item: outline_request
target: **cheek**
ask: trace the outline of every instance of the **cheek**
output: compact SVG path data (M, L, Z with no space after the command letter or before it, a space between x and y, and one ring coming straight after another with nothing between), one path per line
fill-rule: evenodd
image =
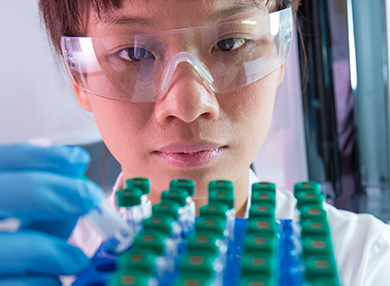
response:
M268 132L272 117L274 106L274 101L277 84L275 78L271 76L240 89L234 96L235 100L230 105L231 112L234 114L233 119L236 123L230 125L235 126L237 137L240 140L239 145L240 151L252 157L256 155L263 143ZM250 158L251 161L254 158Z
M90 100L94 116L100 132L107 147L117 160L123 165L126 159L127 158L136 156L141 153L139 151L143 145L138 143L149 138L145 134L146 126L148 126L151 116L152 104L137 104L119 101L103 98L96 96L90 96Z

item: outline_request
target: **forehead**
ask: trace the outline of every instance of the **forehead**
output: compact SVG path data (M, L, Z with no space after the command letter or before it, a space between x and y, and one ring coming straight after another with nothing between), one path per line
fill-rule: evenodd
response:
M264 0L162 0L124 0L120 8L103 10L99 14L91 10L89 19L87 32L88 36L93 36L114 33L122 33L121 31L129 33L140 33L167 30L204 25L208 25L235 20L251 16L258 11L268 12L272 8L270 4L276 1Z

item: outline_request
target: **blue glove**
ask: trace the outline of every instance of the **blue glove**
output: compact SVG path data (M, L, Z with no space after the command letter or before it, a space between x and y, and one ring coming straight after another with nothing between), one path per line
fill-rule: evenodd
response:
M46 148L23 144L0 146L0 286L23 285L61 285L58 279L58 275L68 275L75 274L85 269L89 265L89 260L80 249L67 244L67 240L79 217L87 213L104 198L104 194L100 188L92 182L82 178L90 160L88 153L80 147L73 147L57 146ZM20 223L19 228L14 222Z

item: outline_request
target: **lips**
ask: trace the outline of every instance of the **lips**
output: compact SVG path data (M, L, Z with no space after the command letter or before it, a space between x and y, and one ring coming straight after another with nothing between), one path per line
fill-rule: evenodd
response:
M198 144L194 145L173 145L165 147L152 153L156 155L161 159L171 165L182 168L190 168L199 167L205 165L219 157L224 151L227 147L222 145L208 144Z

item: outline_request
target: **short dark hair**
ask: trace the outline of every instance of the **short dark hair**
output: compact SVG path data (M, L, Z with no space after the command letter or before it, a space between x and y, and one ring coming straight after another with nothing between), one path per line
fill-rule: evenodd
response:
M61 54L61 43L60 45L61 36L65 35L70 36L81 36L85 33L87 24L88 14L91 8L98 14L102 11L106 11L112 9L118 9L123 5L123 0L53 0L39 0L39 10L47 31L50 40L55 49L55 51ZM294 14L295 15L301 0L266 0L266 5L275 5L277 11L284 8L292 3Z

